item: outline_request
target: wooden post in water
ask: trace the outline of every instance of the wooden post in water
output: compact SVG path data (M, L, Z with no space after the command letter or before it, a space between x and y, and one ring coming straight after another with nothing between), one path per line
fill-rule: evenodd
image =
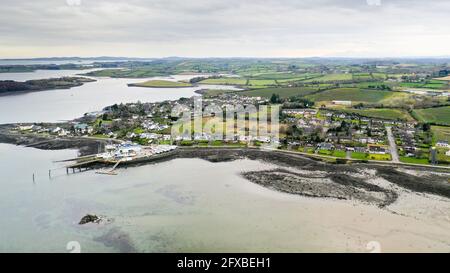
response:
M48 171L49 179L51 179L51 170Z
M33 172L32 178L34 184L35 181L35 174Z

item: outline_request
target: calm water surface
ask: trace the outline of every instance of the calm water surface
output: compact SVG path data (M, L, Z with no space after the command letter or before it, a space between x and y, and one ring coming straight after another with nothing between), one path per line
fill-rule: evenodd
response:
M158 164L119 170L119 176L96 175L93 171L67 175L61 165L52 162L75 156L77 151L46 151L4 144L0 144L0 164L1 168L0 193L0 252L14 251L67 252L66 244L71 241L80 242L83 252L125 252L129 251L162 252L187 251L277 251L299 250L306 241L299 236L303 229L299 220L295 215L300 213L299 199L269 190L249 182L238 175L241 171L266 169L273 166L255 161L244 160L224 163L213 163L196 159L179 159ZM88 212L112 217L112 224L79 226L77 222ZM48 178L48 169L53 169L52 178ZM34 183L31 174L36 174Z
M140 102L155 102L167 100L174 100L184 97L190 97L196 95L195 91L203 88L218 89L237 89L231 86L216 86L212 85L186 88L150 88L128 87L128 83L142 82L149 79L126 79L96 78L98 82L87 83L82 86L69 89L35 92L9 96L0 96L0 124L22 122L54 122L74 119L81 116L85 113L100 110L107 106L117 103ZM0 73L0 80L10 80L23 81L31 79L44 79L54 77L69 76L73 76L79 73L85 73L88 71L66 70L55 71L45 70L41 70L29 73ZM188 75L177 75L170 77L157 77L151 79L182 80L189 79L196 76Z

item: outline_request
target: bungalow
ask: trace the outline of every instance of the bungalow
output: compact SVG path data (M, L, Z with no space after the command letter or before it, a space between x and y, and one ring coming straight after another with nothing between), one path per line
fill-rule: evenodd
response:
M334 100L331 102L335 105L341 105L350 106L352 105L352 101L346 101Z
M35 125L26 125L24 126L19 126L19 130L24 131L31 130L33 129Z
M368 145L369 153L376 154L387 154L388 152L387 148L383 146L379 145Z
M141 133L139 137L143 139L150 139L148 140L158 139L159 137L159 135L158 134L150 133Z
M438 141L436 144L437 147L448 148L450 147L449 143L447 142L449 141Z
M75 133L82 134L89 134L93 132L93 128L87 124L83 123L81 123L74 125L74 127Z
M366 153L367 151L368 150L364 147L355 147L355 152Z
M319 143L317 146L317 149L322 150L332 150L334 149L334 145L332 143L322 142L323 143Z

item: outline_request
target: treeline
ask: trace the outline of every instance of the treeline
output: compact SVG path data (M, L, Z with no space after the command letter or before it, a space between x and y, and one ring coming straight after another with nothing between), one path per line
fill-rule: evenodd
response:
M57 89L66 89L82 85L87 82L96 81L91 79L79 77L62 77L64 78L59 78L36 80L31 80L23 82L9 81L11 80L4 81L0 81L0 94L4 93L17 92L24 92L39 91Z

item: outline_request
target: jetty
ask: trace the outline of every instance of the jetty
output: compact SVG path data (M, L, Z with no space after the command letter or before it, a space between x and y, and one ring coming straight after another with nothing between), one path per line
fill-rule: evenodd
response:
M105 148L106 152L93 155L80 157L73 159L67 159L59 162L75 162L66 166L67 175L71 169L72 173L85 171L105 167L95 172L98 174L117 175L116 169L121 165L135 164L140 163L148 162L164 158L172 155L173 156L178 146L168 145L159 145L143 146L131 143L122 143L124 144L112 145L107 145ZM113 167L106 168L108 165Z

